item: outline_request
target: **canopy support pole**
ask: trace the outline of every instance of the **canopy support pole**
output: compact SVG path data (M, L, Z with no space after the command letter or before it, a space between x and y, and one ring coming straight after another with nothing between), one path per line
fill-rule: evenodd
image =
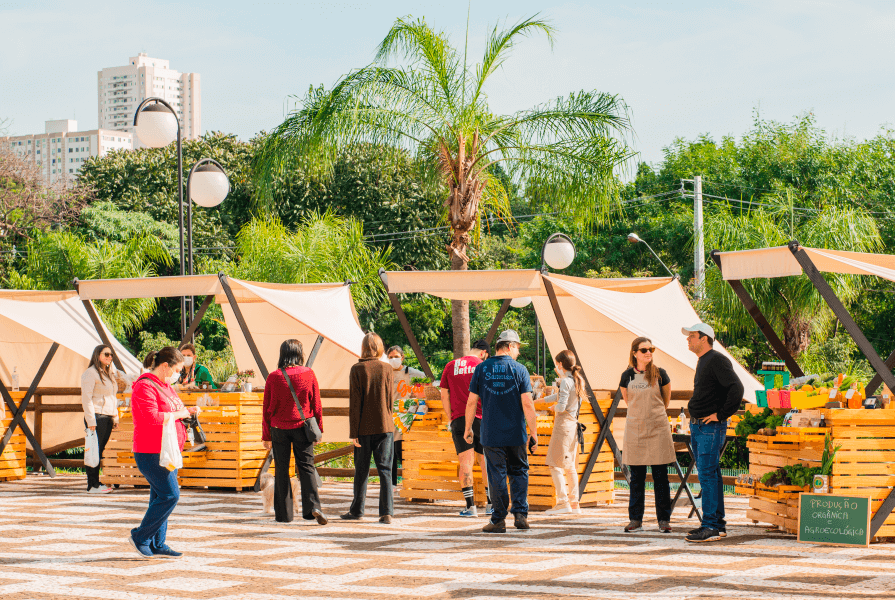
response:
M500 325L510 306L511 299L505 299L502 304L486 337L486 341L490 347Z
M260 353L248 328L244 318L229 284L227 275L221 272L218 276L229 303L233 311L241 330L252 353L257 366L264 380L267 380L269 373L261 357Z
M876 391L882 382L882 377L876 373L865 388L866 395L874 395ZM885 361L885 365L890 369L895 368L895 351L893 351Z
M190 324L185 334L181 340L179 346L180 347L189 342L190 342L204 315L214 298L214 294L208 294L200 307L199 311L195 315Z
M0 385L0 391L13 417L0 443L0 454L2 454L12 437L16 427L21 428L27 440L31 443L34 453L39 459L50 477L55 477L55 471L26 422L25 417L28 406L38 387L39 383L43 377L60 345L55 341L50 348L45 358L20 405L16 407L15 403L5 386Z
M630 483L630 475L622 460L621 453L610 429L611 423L618 405L621 399L621 392L617 391L605 419L588 380L586 373L582 369L582 373L588 398L600 427L597 443L590 454L586 468L579 483L579 499L584 495L586 486L602 446L602 439L607 442L628 483ZM553 312L567 348L575 355L577 364L582 365L580 357L575 349L569 330L559 305L553 284L548 278L541 276L549 297Z
M804 373L782 340L777 335L772 326L756 304L747 290L740 280L728 280L727 282L733 290L750 316L755 322L775 352L785 363L790 372L797 377L802 377ZM710 254L718 269L722 271L719 250L712 250Z
M90 318L92 323L104 345L108 346L112 354L113 361L117 369L123 373L124 369L122 364L113 346L109 337L106 332L91 300L81 300ZM78 291L79 281L76 277L72 282L76 291Z
M307 367L311 369L315 361L317 355L324 340L323 335L319 335L315 341L305 365Z
M850 335L876 372L878 377L888 386L890 390L895 390L895 376L868 341L845 307L809 257L801 248L798 242L794 240L789 242L788 247L801 266L803 271ZM895 488L894 486L872 519L870 527L870 537L874 536L895 508Z
M432 371L412 330L398 298L396 294L389 292L384 269L380 268L379 272L380 278L386 291L391 304L396 313L408 340L423 370L428 378L434 382L435 378Z

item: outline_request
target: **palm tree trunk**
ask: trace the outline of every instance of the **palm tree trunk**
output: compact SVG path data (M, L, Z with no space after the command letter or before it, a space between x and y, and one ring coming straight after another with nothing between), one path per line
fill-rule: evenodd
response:
M455 359L463 357L471 346L470 335L469 306L469 301L451 300L452 314L453 354ZM466 260L454 253L451 253L451 270L468 270L468 265Z
M794 315L787 315L783 320L783 324L784 344L794 358L797 358L808 346L810 342L811 332L811 324L810 320Z

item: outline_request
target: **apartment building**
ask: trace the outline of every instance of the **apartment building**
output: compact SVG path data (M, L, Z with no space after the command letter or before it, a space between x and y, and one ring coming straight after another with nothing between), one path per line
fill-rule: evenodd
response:
M125 66L105 68L98 72L98 128L130 132L133 136L134 148L143 147L134 133L133 121L136 108L147 97L160 97L175 109L181 125L182 139L197 139L201 134L201 98L200 75L196 73L183 73L171 69L168 60L152 58L141 52L137 57L131 57Z
M133 139L131 133L105 129L78 131L77 120L50 120L45 123L45 133L31 135L0 137L0 144L7 145L16 154L33 162L38 165L43 179L47 184L67 183L76 179L79 169L90 156L103 156L112 150L133 150Z

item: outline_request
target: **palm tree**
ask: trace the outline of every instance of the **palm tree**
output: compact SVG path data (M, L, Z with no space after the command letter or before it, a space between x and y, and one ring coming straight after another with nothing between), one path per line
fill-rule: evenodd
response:
M424 20L398 19L378 48L374 62L341 78L331 90L312 89L294 112L266 138L256 158L256 177L261 201L271 203L274 185L286 170L310 163L321 173L329 170L341 151L355 144L370 143L382 149L403 148L416 156L425 180L441 187L444 194L445 219L452 232L448 247L452 270L466 270L469 259L467 251L474 236L481 232L482 215L510 216L508 194L495 173L500 165L516 183L536 179L541 189L555 200L557 208L584 223L606 219L614 208L619 185L614 173L632 154L624 140L630 129L626 105L618 96L584 90L508 116L491 113L485 91L488 80L501 66L520 39L541 32L552 42L554 31L548 22L532 17L501 31L496 26L489 35L481 62L474 66L467 65L467 53L451 46L446 35L430 28ZM461 356L469 346L468 302L453 301L452 306L454 355Z
M801 212L792 206L792 201L779 198L775 207L735 214L724 204L707 217L705 229L707 247L728 251L781 246L794 239L807 247L866 252L878 251L883 246L875 220L863 209L847 206L829 205ZM783 342L794 357L798 357L808 346L813 336L828 330L833 314L805 276L765 279L753 279L742 282L776 331L782 331ZM709 269L705 280L711 307L726 329L735 334L742 334L754 329L754 323L718 270ZM840 299L847 304L857 299L864 287L859 276L826 273L826 278ZM774 202L773 198L763 197L762 202Z
M378 276L379 268L392 269L394 265L389 257L391 249L375 249L365 243L361 224L353 219L340 217L329 212L322 214L312 212L298 227L295 232L290 232L277 218L263 219L256 218L243 228L237 238L237 253L241 258L235 273L238 278L249 280L282 283L314 283L340 281L356 282L351 292L357 308L368 309L380 303L384 296Z
M89 242L79 235L70 231L58 231L42 234L29 243L24 264L19 271L11 271L4 284L13 289L71 290L73 280L104 279L150 277L157 275L155 265L170 266L173 262L170 252L160 238L150 235L137 235L124 242L105 241ZM123 338L124 334L138 330L155 311L157 303L155 298L130 299L96 301L97 308L104 322L116 337Z

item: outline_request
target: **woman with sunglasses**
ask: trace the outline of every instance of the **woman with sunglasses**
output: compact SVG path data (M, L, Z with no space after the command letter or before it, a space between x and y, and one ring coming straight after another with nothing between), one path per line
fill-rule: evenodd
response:
M646 468L650 466L654 484L656 510L659 532L671 533L670 520L671 504L667 465L675 460L675 451L666 411L669 404L671 395L670 380L665 370L657 367L652 359L656 349L647 337L638 337L633 341L629 357L629 367L621 376L620 389L627 406L627 414L622 457L631 474L629 505L629 524L624 528L625 532L641 530L644 511Z
M118 427L117 393L118 386L115 374L115 369L112 365L113 357L111 347L102 344L94 349L88 368L81 376L81 393L85 427L97 433L100 461L112 431ZM113 489L99 483L100 465L94 467L86 467L88 493L109 493Z

